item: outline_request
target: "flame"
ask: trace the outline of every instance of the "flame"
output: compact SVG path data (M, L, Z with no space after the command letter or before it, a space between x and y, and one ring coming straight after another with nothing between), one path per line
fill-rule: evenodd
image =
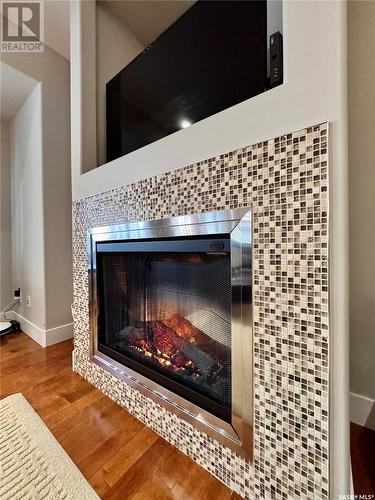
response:
M132 345L128 346L140 353L146 358L155 362L172 372L185 372L190 376L196 378L200 377L199 369L191 359L187 359L177 350L169 355L159 349L154 350L150 345L148 339L144 338L138 338ZM192 336L188 341L195 344L196 338Z

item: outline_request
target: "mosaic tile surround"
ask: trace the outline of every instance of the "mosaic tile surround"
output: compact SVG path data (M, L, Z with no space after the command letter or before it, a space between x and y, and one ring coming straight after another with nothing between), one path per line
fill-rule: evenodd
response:
M73 363L74 370L245 498L254 499L328 499L328 341L328 124L324 124L301 130L129 185L88 197L73 203L74 300L75 326ZM89 304L86 244L86 230L91 227L154 219L239 207L252 205L254 218L253 307L254 366L254 461L250 463L91 362L89 356Z

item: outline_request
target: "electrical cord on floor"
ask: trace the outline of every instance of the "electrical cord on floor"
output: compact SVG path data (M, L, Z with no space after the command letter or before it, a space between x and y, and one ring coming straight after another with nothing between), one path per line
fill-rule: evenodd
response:
M7 316L6 318L6 313L12 310L15 306L20 300L20 297L15 296L9 304L6 305L0 312L0 321L3 316L4 320L8 321Z

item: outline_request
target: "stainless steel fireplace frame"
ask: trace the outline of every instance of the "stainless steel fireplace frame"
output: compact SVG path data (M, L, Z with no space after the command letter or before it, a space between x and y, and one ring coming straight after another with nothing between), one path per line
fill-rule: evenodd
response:
M90 334L90 357L93 362L136 389L140 392L247 459L252 461L253 451L253 357L252 298L252 215L251 208L247 207L157 220L94 228L88 230L87 243L89 282ZM98 308L96 262L96 245L100 242L123 240L158 239L164 238L208 235L229 233L231 250L232 322L232 414L230 423L224 421L131 369L119 363L98 350Z

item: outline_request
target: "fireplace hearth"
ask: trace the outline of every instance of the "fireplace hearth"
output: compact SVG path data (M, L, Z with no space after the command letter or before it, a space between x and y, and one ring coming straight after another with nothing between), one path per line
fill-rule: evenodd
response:
M247 208L191 216L99 228L89 230L88 241L90 284L91 351L93 361L124 380L247 458L252 458L252 374L250 369L252 352L251 295L251 211Z

